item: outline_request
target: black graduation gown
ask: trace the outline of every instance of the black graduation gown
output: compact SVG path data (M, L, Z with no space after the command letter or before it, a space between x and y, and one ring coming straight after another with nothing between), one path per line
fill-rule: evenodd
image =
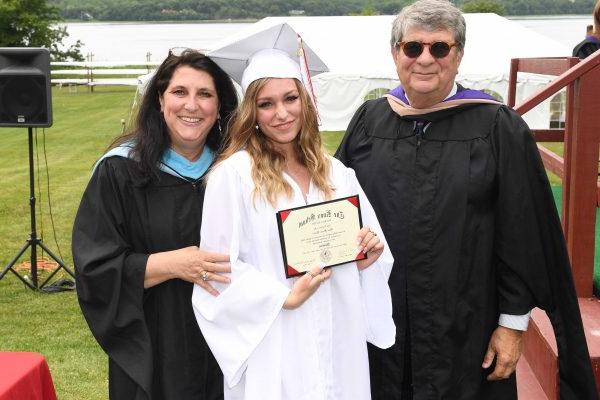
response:
M146 290L143 286L145 267L149 254L198 245L204 190L202 184L196 185L162 172L156 182L140 179L135 167L135 161L121 157L111 157L102 161L96 169L83 196L74 224L72 246L76 275L76 287L82 311L94 336L109 357L109 393L112 400L187 400L223 399L223 380L221 372L206 343L196 322L191 303L193 284L177 279L170 280Z
M584 59L591 55L599 49L600 49L600 43L596 42L592 42L585 39L574 47L572 55L579 58Z
M466 105L417 117L401 117L393 112L386 98L366 102L356 113L335 156L354 170L380 221L395 260L389 280L397 329L396 345L387 350L369 349L373 400L401 399L405 350L410 354L414 399L488 400L516 398L515 378L489 383L485 378L491 371L481 367L491 334L497 326L500 313L522 315L537 305L548 312L558 335L561 399L593 400L597 397L561 227L547 178L533 138L523 120L505 106L488 104ZM420 142L413 132L416 118L431 123ZM407 328L411 339L406 342Z

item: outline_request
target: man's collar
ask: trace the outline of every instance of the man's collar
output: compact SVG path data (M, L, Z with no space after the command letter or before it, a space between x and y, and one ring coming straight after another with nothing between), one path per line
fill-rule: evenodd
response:
M455 82L452 89L446 99L439 103L427 108L419 109L411 107L403 88L399 86L386 95L388 102L393 110L400 116L419 115L423 115L442 110L448 109L467 104L501 104L496 99L484 92L476 90L466 89Z
M454 82L452 88L450 92L445 98L443 101L444 101L453 96L457 93L457 89L458 89L456 82ZM407 95L405 91L404 94L404 95L407 101L407 104L410 105L410 100Z

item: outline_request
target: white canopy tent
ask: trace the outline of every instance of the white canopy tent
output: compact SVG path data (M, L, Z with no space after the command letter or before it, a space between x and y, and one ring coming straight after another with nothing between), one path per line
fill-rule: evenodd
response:
M321 130L345 130L353 114L370 92L380 89L377 93L383 93L399 84L394 64L390 52L390 33L394 16L336 16L332 17L269 17L261 20L239 33L214 44L211 48L219 48L223 44L242 38L279 23L286 22L302 36L304 40L327 65L331 71L312 78L322 122ZM506 101L508 91L508 77L511 58L562 56L570 56L570 49L557 42L496 14L465 14L467 25L467 36L465 52L456 81L469 88L490 90L498 94ZM517 100L525 98L548 82L551 77L528 74L519 74ZM531 128L547 128L549 120L549 100L524 115Z

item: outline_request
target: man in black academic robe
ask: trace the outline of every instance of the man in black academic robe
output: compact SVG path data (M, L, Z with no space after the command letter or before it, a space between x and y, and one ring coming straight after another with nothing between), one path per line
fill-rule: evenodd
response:
M516 113L482 93L464 89L454 82L462 56L464 41L464 19L450 3L432 0L421 0L402 10L393 27L392 52L402 85L384 98L368 101L357 111L336 154L347 166L353 168L380 221L395 260L389 281L397 329L396 344L389 350L369 349L373 400L423 400L427 399L476 400L516 399L515 367L521 351L521 329L506 323L507 318L528 319L528 312L534 307L545 308L553 324L559 349L560 391L562 400L598 399L595 386L561 227L545 171L532 136L526 124ZM450 25L461 32L440 28L439 15L455 18ZM401 32L402 21L416 21L410 29Z
M577 57L584 59L596 52L600 47L600 1L597 1L594 8L592 16L594 24L588 26L588 31L584 40L577 44L574 48L572 53L573 57Z
M596 35L592 34L593 35L587 35L586 38L575 46L572 53L573 57L577 57L583 59L584 59L591 55L600 49L600 39Z

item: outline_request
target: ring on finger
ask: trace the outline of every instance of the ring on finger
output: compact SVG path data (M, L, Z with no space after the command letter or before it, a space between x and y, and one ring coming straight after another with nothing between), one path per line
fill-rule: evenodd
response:
M325 272L325 268L324 270L323 268L320 281L320 283L326 282L325 281L330 278L329 277L324 275L323 272Z
M201 275L201 279L205 282L209 280L208 272L205 270L203 270L200 275Z

